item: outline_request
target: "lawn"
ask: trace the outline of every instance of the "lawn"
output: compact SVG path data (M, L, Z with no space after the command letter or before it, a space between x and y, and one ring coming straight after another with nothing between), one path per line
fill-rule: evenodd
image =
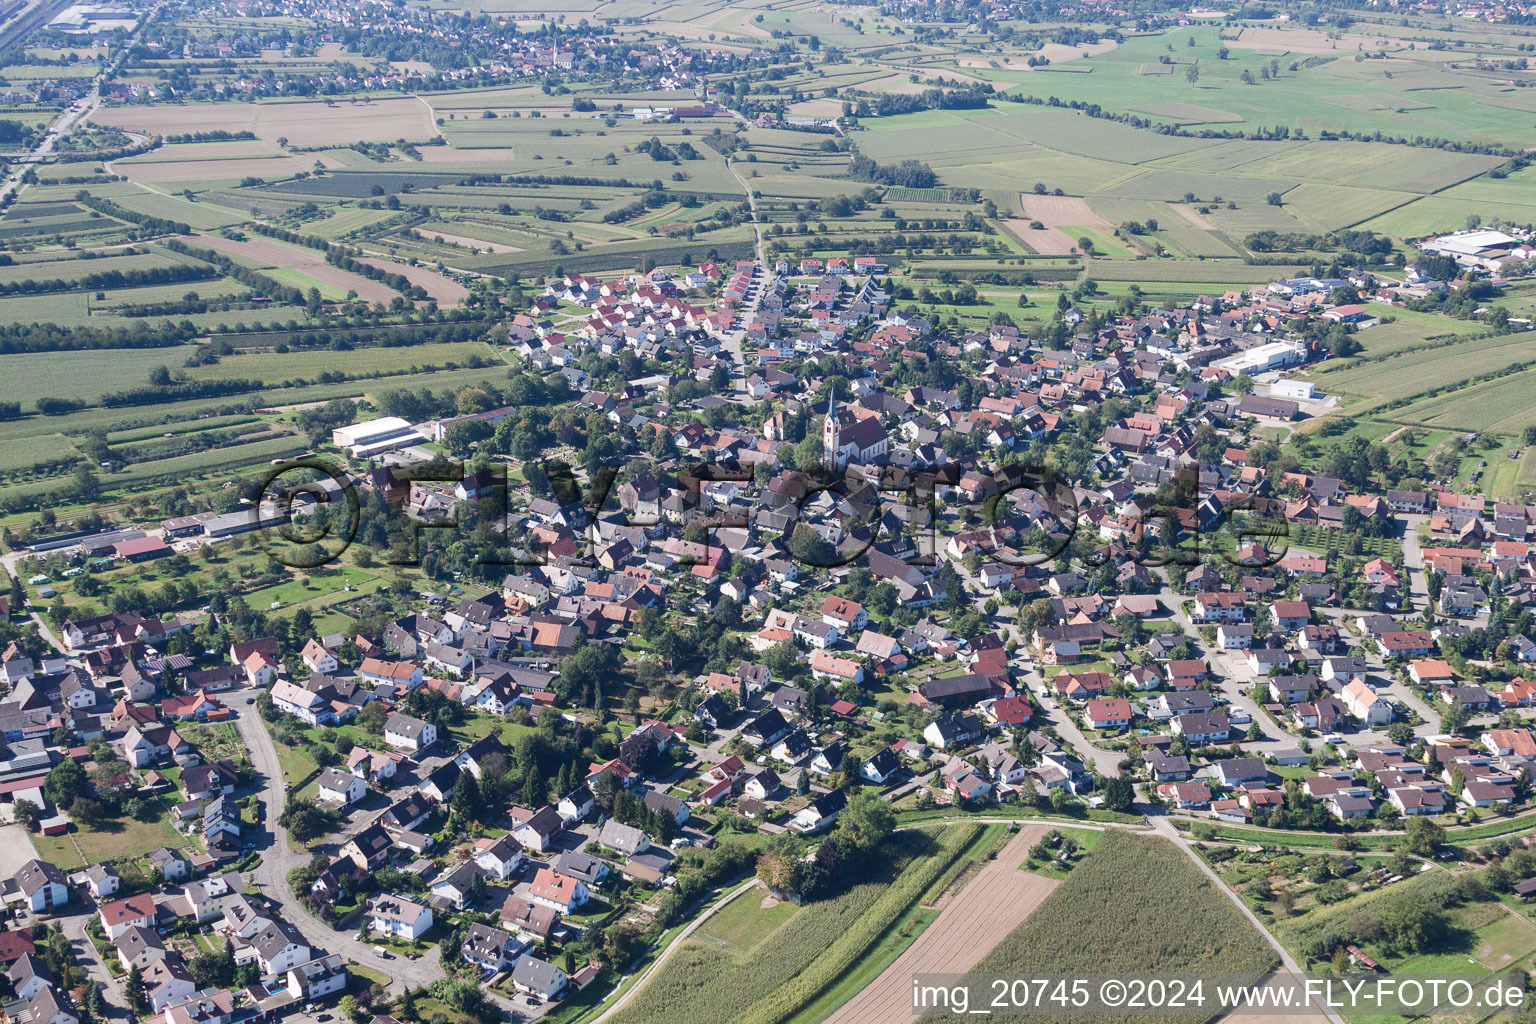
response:
M308 777L318 771L318 766L305 751L282 743L274 737L274 743L285 782L295 783Z
M305 576L251 592L247 596L248 603L254 609L267 609L301 604L312 607L350 598L364 592L363 585L383 582L376 574L352 565L338 565L310 572Z
M176 831L169 816L171 797L162 797L162 815L156 821L142 822L129 818L107 821L94 826L73 825L70 832L62 836L33 835L32 840L40 859L54 863L62 870L71 871L93 864L128 861L144 856L157 847L164 846L200 853L192 843Z
M1077 848L1072 865L1065 866L1054 860L1041 862L1027 861L1019 866L1020 870L1030 871L1048 878L1064 879L1074 870L1076 863L1086 856L1097 846L1103 830L1083 828L1061 827L1057 830L1075 843Z
M737 899L711 918L697 933L704 940L735 951L749 951L798 910L794 904L761 894L755 890Z

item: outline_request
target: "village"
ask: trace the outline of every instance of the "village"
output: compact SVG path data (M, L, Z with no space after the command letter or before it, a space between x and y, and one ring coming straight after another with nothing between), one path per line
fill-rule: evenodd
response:
M339 467L329 481L247 499L247 505L20 546L5 559L16 578L7 607L37 631L4 651L0 791L14 822L42 842L89 840L133 800L176 841L78 869L60 869L18 834L4 900L21 918L4 947L18 1011L50 1024L84 1024L92 999L184 1024L292 1013L345 996L361 1006L469 978L502 1010L533 1018L586 989L627 946L631 922L671 924L728 866L712 848L727 833L814 846L863 800L901 815L1023 813L1202 828L1231 824L1356 837L1422 817L1452 828L1530 809L1536 564L1528 542L1536 510L1447 487L1422 465L1384 465L1364 444L1304 466L1285 439L1298 424L1334 409L1306 367L1413 300L1525 263L1530 245L1496 231L1425 242L1467 276L1448 281L1411 266L1396 280L1347 270L1202 297L1187 307L1109 317L1062 300L1045 341L1002 322L959 338L904 308L882 262L868 255L650 270L613 280L567 273L507 324L506 344L609 438L609 464L536 456L556 438L490 454L498 430L535 430L515 406L422 421L383 415L335 426L326 452ZM273 529L336 519L348 493L393 522L516 551L505 568L398 591L400 613L367 632L320 632L219 597L201 611L160 617L151 606L46 621L54 577L132 572L264 544ZM692 371L602 386L581 368L589 354L670 360ZM40 925L57 919L84 947L46 960ZM57 975L88 976L77 1006Z

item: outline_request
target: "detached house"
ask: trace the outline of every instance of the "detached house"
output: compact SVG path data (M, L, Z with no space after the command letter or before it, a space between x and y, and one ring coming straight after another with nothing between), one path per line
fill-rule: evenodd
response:
M589 895L585 884L576 879L563 875L547 867L538 869L527 896L534 902L566 915L576 912L587 902Z
M385 741L390 746L413 753L418 752L435 744L438 738L436 726L431 723L396 711L390 715L385 724Z
M367 916L368 928L371 933L416 940L430 930L433 924L432 908L395 895L386 894L375 898L370 905Z
M158 910L150 894L142 893L102 905L99 910L102 927L108 939L116 940L132 927L139 927L153 930Z
M24 863L13 879L16 888L21 894L26 907L35 913L66 905L71 900L65 877L57 867L48 862L33 859Z

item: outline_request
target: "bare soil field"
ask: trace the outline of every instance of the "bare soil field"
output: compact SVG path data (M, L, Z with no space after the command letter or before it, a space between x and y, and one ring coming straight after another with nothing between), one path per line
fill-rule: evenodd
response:
M173 161L249 159L278 158L287 155L273 145L258 141L234 141L230 142L188 143L165 145L144 154L114 161L117 166L130 166L134 164Z
M1319 54L1355 51L1364 47L1373 50L1386 49L1401 49L1405 44L1399 40L1382 37L1373 38L1346 35L1339 39L1331 39L1325 31L1306 29L1257 28L1243 28L1238 38L1229 42L1228 45L1246 49L1283 51Z
M200 246L262 262L271 267L292 269L319 282L345 290L355 291L359 297L368 302L391 302L399 293L383 284L328 264L317 250L304 250L265 238L256 238L239 241L213 235L199 235L185 239L191 245Z
M270 181L285 179L312 169L316 158L311 158L306 157L266 157L247 159L198 160L166 160L143 163L114 163L114 167L134 181L149 184L194 182L240 181L247 177L255 177ZM330 167L341 167L341 163L325 156L318 156L320 161Z
M420 266L415 267L376 258L364 258L360 261L388 272L400 274L413 284L424 289L429 297L444 305L458 304L468 297L469 291L463 285L432 270Z
M1211 221L1186 204L1180 203L1170 204L1176 212L1192 225L1203 230L1212 231L1219 230Z
M498 161L512 161L515 157L515 150L510 148L502 149L491 148L466 150L456 148L450 145L433 145L419 147L417 151L423 163L432 164L476 163L492 163Z
M497 253L509 253L526 251L521 247L482 239L460 234L452 234L434 230L423 230L422 234L429 240L441 238L444 242L461 246L466 248L477 249Z
M268 141L286 137L290 145L301 147L347 144L358 141L426 140L434 135L429 108L415 98L403 97L361 102L341 101L330 105L322 102L226 103L144 106L101 107L92 114L93 124L157 134L182 134L216 130L238 131L247 130Z
M1026 826L1010 840L996 858L986 863L949 902L919 937L870 984L831 1015L825 1024L905 1024L917 1017L912 1008L911 977L917 973L965 973L1025 919L1060 883L1020 869L1033 845L1049 830L1047 826Z
M842 106L840 101L832 99L812 99L793 104L787 108L789 113L796 116L828 118L838 117L842 111Z
M1044 43L1035 54L1045 57L1052 65L1093 56L1114 50L1119 44L1113 40L1105 39L1094 43L1088 43L1072 46L1056 43ZM1026 58L1001 58L962 56L956 60L961 67L988 68L994 65L1010 71L1032 71L1037 69L1029 65Z
M1085 199L1078 197L1044 196L1029 193L1020 195L1023 217L1002 222L1013 234L1040 255L1069 255L1078 247L1077 237L1061 230L1062 226L1097 228L1113 231L1113 225L1090 209ZM1040 229L1030 228L1031 223L1037 221L1044 226Z

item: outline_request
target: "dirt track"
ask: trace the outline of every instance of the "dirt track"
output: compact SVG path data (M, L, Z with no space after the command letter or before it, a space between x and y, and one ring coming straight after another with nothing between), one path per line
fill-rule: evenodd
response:
M1044 826L1026 826L1010 840L994 860L986 863L943 908L939 915L917 939L871 983L829 1017L826 1024L905 1024L917 1016L912 1010L912 975L918 973L962 973L970 969L1028 916L1059 883L1020 869L1030 849L1049 829Z

